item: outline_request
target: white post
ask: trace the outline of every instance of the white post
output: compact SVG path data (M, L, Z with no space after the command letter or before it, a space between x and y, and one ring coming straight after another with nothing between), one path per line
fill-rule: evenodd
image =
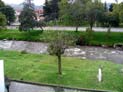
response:
M5 86L4 73L4 61L2 60L0 60L0 92L5 92Z
M99 82L103 81L102 80L102 69L100 67L98 70L98 73L97 77Z

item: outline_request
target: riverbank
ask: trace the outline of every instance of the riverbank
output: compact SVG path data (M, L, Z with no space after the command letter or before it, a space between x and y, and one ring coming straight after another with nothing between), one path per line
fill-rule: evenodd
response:
M61 32L65 35L69 37L71 42L74 42L71 45L75 45L77 43L82 44L86 44L94 46L100 46L104 45L108 46L112 46L116 43L123 43L123 32L111 32L107 37L107 32L95 32L93 33L93 37L90 39L88 39L88 34L86 32L82 32L66 31L59 31ZM44 31L43 33L40 31L35 31L35 30L28 32L21 32L17 30L3 30L5 31L1 31L0 38L0 40L6 39L9 40L27 41L42 42L51 42L54 38L55 40L56 34L57 36L57 31L51 31L53 30L48 31ZM74 41L73 40L74 38Z

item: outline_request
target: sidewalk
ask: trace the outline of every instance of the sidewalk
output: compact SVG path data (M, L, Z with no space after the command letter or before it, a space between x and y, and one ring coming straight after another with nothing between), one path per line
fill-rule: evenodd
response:
M90 89L86 89L76 88L66 87L54 85L44 84L32 83L20 81L12 81L10 87L10 92L110 92L108 91L100 90Z

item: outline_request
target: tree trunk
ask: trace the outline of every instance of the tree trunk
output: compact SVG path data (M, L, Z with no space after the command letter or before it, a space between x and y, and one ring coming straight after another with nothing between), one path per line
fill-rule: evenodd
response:
M59 55L58 58L58 74L61 75L62 75L62 71L61 62L61 55Z
M78 26L76 26L76 32L78 32Z
M90 24L90 28L92 31L93 24Z
M44 32L43 27L40 26L40 27L42 31L43 33L43 30Z

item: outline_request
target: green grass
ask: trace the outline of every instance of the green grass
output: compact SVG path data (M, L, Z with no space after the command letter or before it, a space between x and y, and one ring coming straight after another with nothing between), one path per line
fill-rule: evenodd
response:
M55 56L45 55L27 54L22 54L19 52L12 51L8 51L0 50L0 59L6 60L5 61L5 74L9 77L13 79L21 80L22 79L25 81L42 83L55 84L73 87L86 88L96 89L111 90L121 92L123 92L123 73L120 72L120 69L123 68L123 65L121 64L116 64L108 61L96 60L95 61L89 60L82 60L78 58L64 57L62 57L63 75L59 77L57 73L57 59ZM100 84L97 80L97 73L98 68L100 65L103 66L103 80Z
M43 33L40 31L23 32L21 32L17 31L19 30L8 30L4 31L0 31L0 40L4 39L13 40L13 39L16 40L32 41L48 42L52 41L56 36L56 31L44 31ZM94 32L93 37L94 38L89 41L89 44L94 45L107 45L111 46L115 43L123 43L123 32L111 32L110 36L108 39L106 35L108 33L104 32ZM76 37L82 37L84 34L84 36L86 35L87 37L86 32L76 32L78 33L71 31L64 31L64 33L70 36L75 37L74 39L76 39Z

